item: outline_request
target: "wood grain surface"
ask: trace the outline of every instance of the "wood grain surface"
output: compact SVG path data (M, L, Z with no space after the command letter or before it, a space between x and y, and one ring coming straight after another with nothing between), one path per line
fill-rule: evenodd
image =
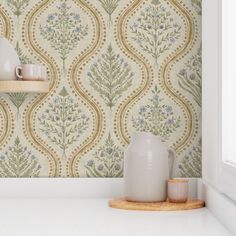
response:
M49 92L49 82L47 81L0 81L0 92L28 92L41 93L45 93Z
M205 206L205 205L204 201L200 200L188 200L188 202L184 203L171 203L167 201L165 202L155 202L151 203L135 202L128 201L124 199L114 199L109 201L109 205L112 209L113 208L128 210L133 210L152 211L174 211L189 210L201 208Z

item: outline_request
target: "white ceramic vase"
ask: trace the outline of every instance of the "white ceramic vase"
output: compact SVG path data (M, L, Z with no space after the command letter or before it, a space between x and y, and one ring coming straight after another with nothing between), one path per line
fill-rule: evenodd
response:
M168 179L172 177L175 154L166 144L162 142L160 138L149 133L143 132L138 133L133 133L131 137L131 142L125 151L124 172L125 197L127 201L149 202L159 202L167 200L167 183Z
M15 69L20 63L19 57L18 56L14 48L9 41L5 38L0 38L0 80L17 80Z

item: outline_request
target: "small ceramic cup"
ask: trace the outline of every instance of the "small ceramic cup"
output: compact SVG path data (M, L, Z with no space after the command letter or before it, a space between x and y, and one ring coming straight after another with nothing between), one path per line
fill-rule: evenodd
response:
M25 64L16 67L16 74L19 79L32 81L39 80L46 80L46 69L45 67L41 65L31 64Z
M44 81L48 80L47 79L47 71L45 66L41 66L41 78L40 76L39 80Z
M187 202L188 196L188 180L180 179L170 179L172 180L168 180L168 198L169 202L178 203L183 203Z

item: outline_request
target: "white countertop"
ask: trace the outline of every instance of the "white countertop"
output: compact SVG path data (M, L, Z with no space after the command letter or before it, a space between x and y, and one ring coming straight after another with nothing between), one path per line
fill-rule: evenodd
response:
M108 208L108 199L0 199L0 235L5 236L95 236L172 236L229 236L231 235L211 213L207 208L195 210L179 212L148 212L128 211Z

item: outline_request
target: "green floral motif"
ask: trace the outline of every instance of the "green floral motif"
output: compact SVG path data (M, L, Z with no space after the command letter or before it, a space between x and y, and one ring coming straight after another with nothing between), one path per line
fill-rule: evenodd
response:
M191 0L191 2L195 9L198 15L202 15L202 0Z
M33 62L22 52L24 51L20 48L19 43L20 42L17 42L16 47L15 49L19 57L21 64L30 64Z
M202 148L201 139L200 139L197 146L192 148L194 149L187 154L183 159L181 164L179 164L180 173L182 177L201 177L201 172L202 168L201 164L202 152Z
M100 59L93 65L91 67L90 71L88 75L90 81L90 85L98 92L106 104L110 109L115 105L117 101L122 95L122 93L126 91L132 84L132 80L134 75L131 71L131 69L125 61L121 58L119 54L115 54L111 45L109 46L106 53L102 55L101 59Z
M156 85L154 89L152 92L153 96L150 100L149 98L150 104L143 106L141 106L139 110L138 117L136 118L132 118L133 126L137 131L141 131L150 132L161 137L165 140L167 140L174 131L179 127L180 127L180 117L178 117L174 116L174 113L172 107L163 103L163 99L161 99L159 93L161 92L157 89Z
M123 151L117 146L115 144L111 137L109 133L108 137L105 142L105 145L99 148L97 152L95 152L94 157L94 159L90 159L87 163L85 167L87 171L86 172L88 177L122 177L123 173Z
M16 108L17 110L17 115L19 115L19 112L20 108L26 99L28 94L26 93L7 93L8 96L11 101ZM21 62L21 64L28 64L32 63L29 58L25 55L20 47L19 48L19 44L17 41L16 47L16 51L18 55Z
M26 99L27 97L27 93L9 93L7 94L9 98L13 104L16 107L17 111L17 115L19 115L20 108Z
M174 22L171 12L166 9L162 4L160 0L152 0L151 4L142 11L140 16L130 27L131 31L135 36L131 38L137 42L142 50L146 53L150 54L154 58L155 62L155 66L157 66L157 62L160 55L170 49L170 48L180 36L181 32L181 26Z
M119 0L98 0L101 4L102 6L109 16L109 23L113 22L112 21L111 17L113 12L114 12L117 7L119 2L121 1Z
M186 68L183 69L178 73L179 81L178 81L181 88L188 92L188 93L192 95L196 103L201 107L201 103L202 97L201 93L202 83L202 64L201 49L200 47L197 53L197 54L192 57L186 64Z
M8 148L8 151L4 153L6 154L0 156L0 176L3 177L38 177L40 173L41 166L39 164L37 158L31 153L32 152L27 150L27 147L23 147L21 144L18 136L15 140L15 141L13 146Z
M63 157L66 157L66 151L70 145L78 141L79 137L87 130L89 118L84 114L83 114L81 109L79 108L79 104L72 99L69 95L65 88L63 88L57 97L52 101L54 102L49 103L48 107L42 115L38 118L40 126L40 129L47 137L52 143L57 145L63 152Z
M40 26L41 35L48 41L49 41L52 48L56 50L59 54L63 62L63 68L65 71L65 61L69 54L88 33L88 25L83 25L81 17L79 13L75 13L71 11L71 7L67 5L67 0L61 0L61 4L57 7L57 11L48 15L46 25Z
M14 15L15 14L18 18L21 14L22 16L22 14L24 10L28 5L30 1L31 0L6 0L8 5L11 9Z

